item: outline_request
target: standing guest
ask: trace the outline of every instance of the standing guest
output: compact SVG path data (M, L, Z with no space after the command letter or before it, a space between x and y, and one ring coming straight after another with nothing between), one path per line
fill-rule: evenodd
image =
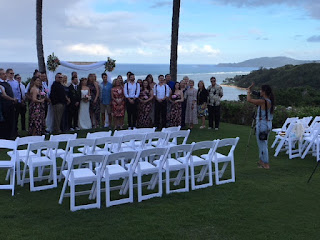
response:
M119 77L118 78L114 80L113 87L111 91L112 103L112 113L114 121L114 125L115 129L123 129L124 122L125 108L125 101L124 90L121 84Z
M90 117L90 99L92 98L90 94L90 90L88 86L87 85L88 81L87 78L81 78L80 82L81 94L81 99L79 112L79 116L78 125L80 128L81 129L88 129L92 128L92 123Z
M20 104L22 100L21 97L21 92L19 86L19 82L14 79L14 73L13 69L10 68L6 70L7 80L7 81L10 85L12 89L14 97L17 101L14 105L14 113L15 111L14 124L12 130L12 135L15 137L17 137L18 131L18 114L19 108L18 104Z
M205 117L207 116L208 112L207 108L208 92L205 87L204 83L201 79L198 84L197 102L198 110L198 116L201 118L202 124L200 127L200 129L206 128L205 127Z
M148 128L152 127L152 123L151 114L153 102L152 103L153 95L153 91L150 87L149 83L147 80L143 80L142 86L139 97L139 107L138 114L137 127L146 128Z
M153 89L155 84L156 84L153 79L153 78L152 74L149 74L147 75L145 80L147 80L151 89Z
M78 76L77 72L73 71L71 74L71 79L74 77L78 78Z
M90 105L90 115L93 128L97 128L100 124L100 101L99 96L100 94L99 85L96 80L96 75L92 73L91 72L88 76L88 81L87 86L89 87L91 96Z
M33 77L33 83L30 87L30 99L31 99L29 107L29 134L35 136L40 136L45 133L45 106L44 104L47 98L47 95L43 92L41 91L42 83L39 77Z
M194 125L194 124L198 124L197 111L197 91L194 87L194 82L193 80L189 80L189 88L185 93L185 97L187 101L186 108L185 124L189 124L189 128L192 129Z
M21 118L20 120L22 132L26 130L26 122L25 118L26 112L26 101L25 90L26 92L25 86L21 81L21 76L18 74L17 73L14 77L15 80L18 81L19 85L19 88L21 96L21 102L18 102L16 106L17 107L16 118L18 123L19 114Z
M110 103L111 105L111 95L112 83L108 82L108 77L106 73L102 73L102 77L103 81L100 85L100 93L101 107L100 105L102 119L102 123L104 126L105 127L109 127L110 124L111 126L112 121L111 108Z
M124 82L124 84L128 82L129 82L129 78L130 74L132 74L129 70L126 75L127 77L127 78Z
M170 88L172 92L175 90L175 82L171 80L171 75L170 74L166 74L165 77L165 81L166 83Z
M170 94L170 87L165 83L164 76L159 74L158 78L159 84L155 85L153 90L155 98L155 126L158 128L162 128L166 127L167 107L167 99L169 98Z
M184 96L183 92L180 87L180 83L178 82L175 83L175 88L173 93L170 97L171 105L172 105L171 109L170 120L169 119L170 126L181 126L182 108L182 104L184 101Z
M47 93L45 94L49 95L48 79L47 78L46 72L41 72L40 75L40 79L42 82L42 86L41 91ZM47 101L45 101L45 114L47 117L48 106L49 102Z
M69 117L69 123L70 131L79 130L78 122L79 112L81 97L81 88L78 84L78 78L74 76L72 79L71 83L69 87L69 90L68 95L69 93L70 104L68 105Z
M215 130L217 130L219 129L220 117L220 105L221 99L223 96L223 90L221 86L217 84L216 85L216 80L215 76L210 78L211 84L207 89L209 94L208 99L208 103L209 121L209 125L208 129L212 129L213 127L213 117L215 120Z
M143 83L142 79L138 79L137 82L140 86L140 90L142 87Z
M185 126L185 120L186 104L186 100L184 97L184 101L181 104L182 111L181 112L181 127L184 128ZM183 97L187 89L186 86L187 86L185 80L181 80L180 83L180 88L183 94Z
M124 88L124 93L126 100L126 105L128 117L128 128L134 129L136 126L137 115L138 105L137 98L139 97L140 93L140 85L137 83L135 83L135 76L132 72L129 76L129 82L125 83Z
M0 68L0 85L2 86L1 91L0 104L1 102L2 114L4 119L5 120L0 123L0 139L15 139L13 138L17 137L12 135L12 130L14 126L15 116L14 106L17 102L17 100L14 96L12 89L10 85L7 81L6 73L5 73L4 69Z
M41 74L38 69L35 69L34 74L33 72L33 77L40 77Z
M61 124L61 128L63 132L65 132L69 130L69 116L68 107L70 103L70 99L69 99L63 113ZM68 80L66 75L63 75L62 82L62 84L64 88L67 98L69 98L69 91Z
M251 96L251 89L254 85L253 83L247 90L247 101L257 106L258 106L257 114L256 119L256 135L259 151L259 158L258 167L268 169L270 168L269 164L268 147L268 140L269 134L272 128L273 113L275 104L274 97L271 87L268 85L262 85L260 92L261 99L253 99Z
M54 119L53 128L53 132L57 134L61 134L61 127L60 129L62 117L65 107L69 100L68 100L64 87L61 83L63 78L61 73L57 73L55 76L55 82L53 82L51 89L50 98L53 109Z

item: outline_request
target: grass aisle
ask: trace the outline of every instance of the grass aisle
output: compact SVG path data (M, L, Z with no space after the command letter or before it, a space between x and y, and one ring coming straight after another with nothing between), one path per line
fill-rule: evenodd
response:
M69 199L65 199L62 205L58 204L62 183L55 189L38 192L30 192L28 183L24 188L16 187L16 196L12 197L10 191L0 191L0 215L1 239L172 239L309 239L319 239L320 219L320 207L318 203L320 198L320 167L309 184L306 182L316 163L315 158L310 156L303 160L298 158L290 160L283 152L277 158L271 157L271 170L258 169L256 165L258 158L255 136L252 137L247 159L244 158L250 127L222 123L220 131L193 129L188 142L240 136L240 140L235 152L236 178L236 183L231 183L185 193L179 193L168 195L164 194L162 198L155 198L139 203L127 204L106 208L102 195L102 209L84 210L73 213L69 211ZM4 173L0 177L3 183ZM275 137L271 136L270 144ZM275 152L271 149L270 156ZM86 135L83 131L81 136Z

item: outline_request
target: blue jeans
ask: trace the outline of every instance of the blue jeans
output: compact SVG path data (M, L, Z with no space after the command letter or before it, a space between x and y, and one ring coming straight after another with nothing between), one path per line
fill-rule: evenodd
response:
M272 124L269 120L268 122L264 120L257 120L256 127L256 134L257 142L259 150L259 159L265 163L269 163L268 148L268 140L270 131L272 127ZM266 131L268 132L268 135L267 140L260 140L259 137L259 133Z

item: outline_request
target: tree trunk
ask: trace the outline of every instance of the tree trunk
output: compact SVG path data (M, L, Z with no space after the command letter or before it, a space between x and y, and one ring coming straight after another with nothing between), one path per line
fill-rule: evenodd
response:
M42 34L42 6L43 0L37 0L36 3L36 39L37 51L38 63L38 67L40 72L44 72L46 71L44 59L43 45Z
M178 48L178 39L179 25L180 5L180 0L173 0L173 7L172 24L171 43L171 47L170 66L170 73L172 80L173 81L177 81L177 68Z

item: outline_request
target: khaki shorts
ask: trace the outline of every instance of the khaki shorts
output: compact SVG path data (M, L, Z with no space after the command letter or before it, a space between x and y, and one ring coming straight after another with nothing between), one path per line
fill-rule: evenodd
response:
M111 106L109 105L105 105L101 103L100 108L100 112L103 113L108 112L106 113L111 114Z

